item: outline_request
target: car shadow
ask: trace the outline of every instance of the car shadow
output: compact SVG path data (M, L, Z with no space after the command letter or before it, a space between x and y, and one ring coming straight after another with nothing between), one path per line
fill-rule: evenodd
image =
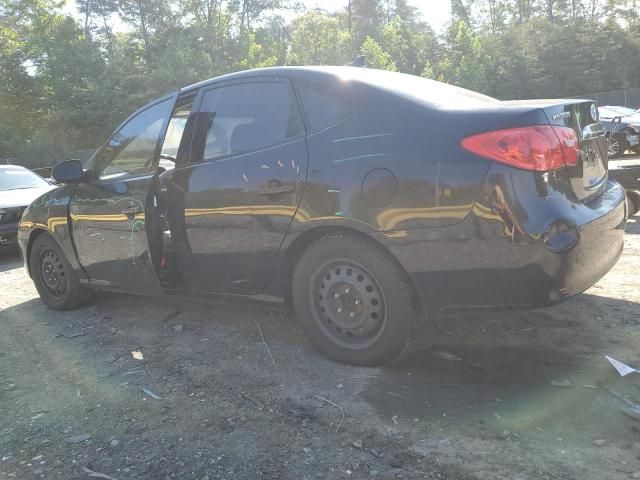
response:
M448 313L433 319L431 328L427 329L425 343L399 365L384 368L361 395L386 419L395 416L423 420L432 424L431 429L464 428L464 435L483 439L506 431L557 444L557 437L576 445L583 445L586 438L617 438L623 441L638 441L638 433L630 429L629 418L621 413L622 402L610 393L607 388L639 399L640 378L620 377L605 359L605 354L633 363L640 362L640 358L631 346L629 336L640 323L640 303L583 293L559 305L539 310L517 311Z

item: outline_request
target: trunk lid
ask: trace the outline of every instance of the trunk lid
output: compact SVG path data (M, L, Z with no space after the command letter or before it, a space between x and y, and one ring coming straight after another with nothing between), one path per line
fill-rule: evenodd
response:
M607 142L604 128L599 123L595 102L588 100L536 100L532 101L504 102L506 104L536 107L541 108L551 125L573 128L578 137L580 146L579 158L577 164L566 168L573 192L581 202L588 202L601 194L606 185L608 170Z

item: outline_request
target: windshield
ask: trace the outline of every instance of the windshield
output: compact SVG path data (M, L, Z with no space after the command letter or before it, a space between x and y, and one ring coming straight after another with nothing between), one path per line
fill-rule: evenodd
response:
M46 187L48 183L36 174L26 169L2 169L0 172L0 191L5 191L22 189Z

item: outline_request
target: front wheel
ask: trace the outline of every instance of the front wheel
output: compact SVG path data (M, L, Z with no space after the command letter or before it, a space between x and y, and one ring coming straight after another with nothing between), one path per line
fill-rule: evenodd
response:
M80 284L77 275L62 252L56 241L47 234L42 234L35 239L31 249L29 259L30 272L36 288L40 296L47 306L56 310L69 310L77 307L88 301L91 295L91 291Z
M293 274L292 291L293 304L296 315L311 342L323 353L329 357L344 363L369 366L385 364L399 357L407 351L412 339L418 315L411 288L405 274L383 250L365 239L345 234L332 234L315 241L303 254L297 263Z
M627 144L626 139L623 135L616 134L608 138L608 156L610 159L614 159L622 157L626 149Z

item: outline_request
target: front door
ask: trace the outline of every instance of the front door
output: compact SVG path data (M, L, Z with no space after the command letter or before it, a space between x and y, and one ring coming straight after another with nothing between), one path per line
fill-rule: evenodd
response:
M308 157L304 127L291 83L288 79L265 79L225 84L201 91L190 154L185 165L177 163L169 190L168 206L174 257L179 274L177 288L192 291L237 294L256 294L262 291L301 198L307 173Z
M89 182L77 186L70 204L70 214L73 240L79 261L89 277L91 284L104 286L133 293L156 294L162 293L151 259L145 219L155 199L150 193L158 167L161 143L169 121L176 98L174 94L143 108L127 120L91 161L92 178Z

